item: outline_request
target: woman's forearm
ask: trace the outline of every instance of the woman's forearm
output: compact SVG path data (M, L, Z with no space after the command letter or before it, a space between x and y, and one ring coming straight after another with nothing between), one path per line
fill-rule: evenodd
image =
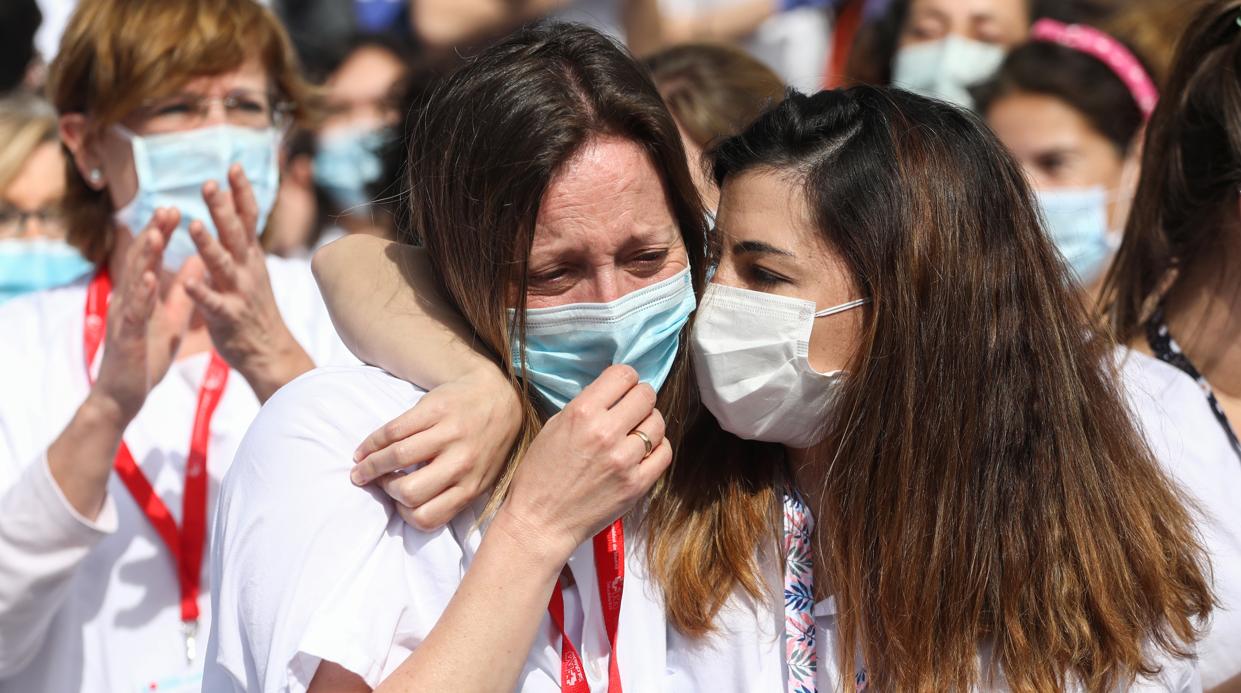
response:
M628 46L634 54L641 57L657 51L663 44L663 19L657 0L624 0L622 7L622 23L625 29Z
M761 24L776 13L776 0L747 0L740 3L687 15L679 15L666 18L663 27L663 36L665 44L672 44L693 41L724 41L741 39L756 31Z
M489 527L479 549L454 596L428 637L376 691L384 693L439 691L446 693L479 693L514 689L537 635L553 589L564 566L575 547L548 543L543 533L524 525L502 509ZM479 653L487 653L485 666L479 666Z
M428 389L462 378L485 369L496 372L497 366L480 350L475 348L470 332L461 318L449 307L434 285L429 263L423 251L414 247L356 233L336 241L317 252L313 259L313 269L332 320L343 341L360 360L380 367L401 378Z
M125 428L132 417L107 398L92 392L79 408L67 426L48 448L47 461L53 479L67 500L80 515L92 521L99 515L107 496L107 485Z

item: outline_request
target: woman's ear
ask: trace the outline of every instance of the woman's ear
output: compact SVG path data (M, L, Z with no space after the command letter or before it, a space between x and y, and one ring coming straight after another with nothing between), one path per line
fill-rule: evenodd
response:
M95 150L95 144L89 130L86 117L79 113L70 113L61 116L59 120L59 133L61 141L69 151L71 157L80 176L92 190L103 190L107 183L102 167L101 160Z

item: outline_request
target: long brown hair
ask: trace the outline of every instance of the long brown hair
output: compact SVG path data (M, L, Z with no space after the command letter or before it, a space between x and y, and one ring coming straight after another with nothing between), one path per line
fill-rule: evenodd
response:
M1125 342L1134 337L1148 317L1153 304L1176 289L1177 281L1204 264L1208 257L1220 251L1221 227L1235 218L1238 193L1241 188L1241 48L1241 0L1218 0L1203 7L1184 34L1168 81L1149 125L1143 154L1142 173L1121 246L1104 285L1102 304L1117 338Z
M479 344L496 356L496 363L525 397L524 422L509 463L493 493L490 508L502 502L522 454L541 427L542 418L521 378L524 369L512 366L510 339L523 343L527 265L540 204L556 171L594 137L619 136L642 146L659 172L688 253L696 292L703 287L705 214L692 182L678 130L648 75L622 47L589 28L568 24L544 24L527 27L479 54L433 88L425 103L411 117L408 182L412 233L425 246L441 291L471 327ZM700 495L699 488L677 483L672 475L653 491L653 512L647 515L644 536L653 555L692 553L696 559L714 564L729 561L722 548L733 535L744 536L753 529L741 525L754 515L747 510L725 511L723 520L711 522L712 534L704 543L668 548L675 531L658 508ZM658 405L668 423L667 436L677 451L674 468L687 460L680 444L697 404L696 390L687 353L689 324L682 332L675 364L659 394ZM692 632L702 628L697 606L715 598L704 586L687 591L675 576L664 583L670 620ZM746 561L738 578L753 586L757 595L762 589L751 562ZM739 497L735 503L765 506L770 497L752 501ZM515 308L515 319L510 326L508 308ZM723 479L724 486L742 482Z
M979 120L947 105L888 88L858 87L845 91L793 96L715 152L717 183L754 168L788 173L800 181L824 240L841 255L870 304L857 354L814 461L820 487L815 578L827 581L837 602L841 669L852 673L855 654L861 654L877 689L901 691L965 690L1005 680L1014 691L1049 691L1078 683L1089 691L1108 689L1155 670L1153 650L1189 657L1197 624L1213 607L1202 556L1188 511L1135 428L1110 362L1111 346L1093 332L1060 258L1041 230L1030 191L1019 167ZM997 671L978 671L978 647L990 642Z

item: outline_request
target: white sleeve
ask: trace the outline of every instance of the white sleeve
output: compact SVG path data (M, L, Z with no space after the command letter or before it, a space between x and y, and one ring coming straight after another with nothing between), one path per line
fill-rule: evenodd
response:
M322 658L336 662L376 685L388 668L389 652L414 597L406 587L403 562L421 541L437 535L417 533L405 527L386 496L372 489L354 487L348 477L354 449L367 432L416 402L420 393L411 386L371 368L330 368L313 371L280 390L261 411L241 445L223 485L213 531L211 554L213 625L207 656L204 691L306 691Z
M72 507L51 475L46 456L47 440L40 438L50 413L44 403L48 354L51 350L45 319L56 310L51 301L29 297L7 303L0 312L0 326L13 333L0 340L0 680L24 668L42 648L51 622L69 595L70 584L79 566L102 539L117 530L117 508L110 493L97 520L87 520Z
M44 452L38 460L26 466L24 472L0 497L0 679L21 670L40 650L51 621L68 595L68 588L77 568L97 543L117 528L117 511L110 495L98 519L91 522L75 511L53 479Z

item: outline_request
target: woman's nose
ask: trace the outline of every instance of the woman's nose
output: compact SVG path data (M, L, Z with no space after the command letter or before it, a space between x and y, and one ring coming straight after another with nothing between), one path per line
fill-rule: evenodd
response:
M622 284L620 273L613 267L598 269L592 280L591 285L591 295L588 302L599 303L606 303L617 299L626 294L626 289Z

